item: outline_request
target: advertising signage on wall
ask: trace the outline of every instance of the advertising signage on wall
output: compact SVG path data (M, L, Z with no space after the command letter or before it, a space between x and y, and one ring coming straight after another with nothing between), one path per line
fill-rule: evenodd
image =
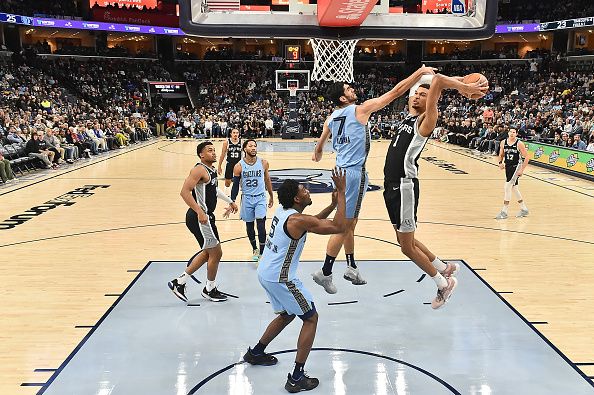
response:
M497 24L495 34L515 33L521 33L540 32L540 25L536 23L531 24L520 24L502 25L498 25Z
M527 142L526 145L531 163L536 164L540 163L550 167L558 168L560 170L575 172L590 177L594 177L594 153L586 151L577 150L569 148L557 146L534 142Z
M149 26L100 22L61 19L45 18L34 18L11 14L0 13L0 22L41 27L60 28L103 31L114 32L124 32L146 34L157 34L177 36L182 36L186 34L180 28L172 27Z
M115 6L117 5L119 8L126 7L131 7L144 8L142 7L151 8L155 8L157 5L157 0L89 0L90 7L94 7L96 5L100 7Z

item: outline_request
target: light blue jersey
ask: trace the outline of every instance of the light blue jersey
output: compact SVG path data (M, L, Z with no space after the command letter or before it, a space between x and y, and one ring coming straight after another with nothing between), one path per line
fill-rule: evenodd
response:
M286 227L286 223L290 215L298 213L295 209L285 209L281 206L276 211L272 220L264 251L259 263L258 270L259 279L271 282L287 283L296 279L297 266L306 240L306 232L298 239L293 239L287 234Z
M332 146L336 154L336 166L341 168L360 167L364 167L370 148L370 133L366 125L362 125L356 118L355 111L356 107L355 103L350 105L336 110L331 114L328 124L332 134Z
M257 157L256 162L252 165L247 164L243 158L240 162L242 167L241 180L241 185L242 195L247 196L253 196L264 195L266 190L265 188L264 167L261 159Z

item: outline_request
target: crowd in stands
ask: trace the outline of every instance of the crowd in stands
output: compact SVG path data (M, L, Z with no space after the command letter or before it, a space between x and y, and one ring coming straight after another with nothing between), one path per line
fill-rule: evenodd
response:
M594 3L590 0L566 0L562 1L552 0L531 1L521 0L510 0L506 1L500 0L498 6L498 20L502 22L519 23L542 22L594 16Z
M75 0L62 0L58 1L38 0L29 0L25 1L21 0L2 0L0 3L0 12L28 16L41 15L61 17L71 16L69 17L82 16L82 13L79 5L79 1Z
M441 102L442 117L433 135L436 139L487 153L498 154L499 142L505 138L510 128L516 129L521 139L540 141L556 145L594 152L594 100L592 100L594 89L594 68L591 63L588 69L580 71L558 70L555 64L549 64L547 68L541 64L542 68L531 71L522 71L517 65L510 69L505 77L500 72L496 78L502 78L509 83L505 93L491 105L484 103L471 101L461 96L446 96Z
M17 62L4 58L0 60L0 179L9 181L5 162L24 156L28 161L14 164L21 171L33 166L54 167L149 139L157 134L169 137L226 137L231 128L238 128L245 137L268 137L278 135L288 122L288 93L275 90L275 72L282 64L249 62L230 62L178 64L173 77L159 61L137 61L108 59L84 61L70 59L48 60L34 57ZM594 151L594 78L592 62L577 70L551 56L514 65L503 62L488 64L447 63L440 65L440 71L448 75L463 75L478 71L486 75L490 83L490 92L481 100L473 101L447 91L440 101L440 121L433 138L492 154L511 127L517 129L521 138ZM355 86L360 102L388 91L405 76L403 65L355 63ZM324 98L327 82L312 82L310 91L297 93L297 109L302 130L314 138L320 135L324 121L335 106ZM166 101L155 98L151 107L146 82L152 80L170 80L174 78L187 81L194 108L187 103L173 110ZM397 123L406 115L406 97L372 115L370 123L373 138L392 138Z
M4 58L0 61L0 179L5 182L11 180L15 171L21 173L36 167L53 168L144 141L164 132L156 129L150 117L145 79L157 76L162 78L167 76L166 72L151 62L132 63L106 60L97 63L68 60L35 62L20 64Z

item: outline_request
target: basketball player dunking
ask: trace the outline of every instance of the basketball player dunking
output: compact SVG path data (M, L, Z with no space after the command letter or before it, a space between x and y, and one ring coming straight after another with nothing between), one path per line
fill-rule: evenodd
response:
M231 186L234 166L241 160L241 153L242 149L241 144L241 140L239 136L239 130L235 128L232 129L230 138L226 139L223 144L218 166L218 175L222 175L222 162L226 157L226 165L224 175L225 189L225 193L229 194L228 188Z
M410 76L397 84L393 89L379 97L368 100L359 105L355 104L357 97L354 89L346 83L338 82L331 85L328 91L328 95L337 107L333 113L324 122L322 134L316 146L312 159L316 162L322 159L324 145L331 134L332 138L332 146L336 154L336 166L346 171L346 209L347 227L344 233L332 235L328 241L325 260L322 269L312 274L314 281L323 287L329 293L333 294L338 291L332 280L332 270L334 262L343 245L345 250L347 267L343 277L355 285L367 284L359 272L354 257L354 232L362 202L368 186L368 176L365 166L370 147L370 133L367 126L371 114L383 108L393 101L407 92L423 74L434 74L433 68L423 66L417 70Z
M438 289L436 298L432 302L432 308L437 309L447 302L457 284L457 280L453 276L459 268L458 264L444 263L415 238L419 194L418 167L417 162L428 138L436 127L438 116L437 104L443 89L455 89L469 98L474 95L484 96L488 88L488 83L464 84L461 77L452 77L436 74L433 78L430 86L426 84L419 85L414 95L409 98L409 115L398 125L395 136L388 147L384 170L384 200L392 224L395 230L402 252L434 280Z
M238 208L217 186L217 174L213 166L216 161L216 150L210 141L205 141L197 145L197 153L201 161L196 164L184 182L180 194L184 201L189 207L186 214L186 226L195 237L202 251L195 255L189 265L179 277L170 281L167 285L177 297L187 302L186 289L186 283L188 278L207 262L207 282L201 294L204 298L217 302L227 300L227 296L217 290L215 280L222 253L218 232L215 222L214 212L216 207L217 197L230 204L226 209L225 216L230 212L237 212Z
M506 139L501 141L499 153L499 165L500 169L505 169L506 177L506 182L504 186L504 204L501 211L495 218L498 219L506 219L508 216L508 209L512 192L513 191L521 208L516 217L526 217L530 213L519 190L518 184L519 178L528 164L529 160L526 147L523 142L517 139L517 130L514 128L510 128Z

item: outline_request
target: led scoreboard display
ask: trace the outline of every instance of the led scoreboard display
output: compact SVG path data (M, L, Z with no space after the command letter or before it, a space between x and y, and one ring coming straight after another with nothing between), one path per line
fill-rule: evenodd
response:
M296 63L300 62L301 56L301 46L299 45L285 45L285 61L288 63Z

